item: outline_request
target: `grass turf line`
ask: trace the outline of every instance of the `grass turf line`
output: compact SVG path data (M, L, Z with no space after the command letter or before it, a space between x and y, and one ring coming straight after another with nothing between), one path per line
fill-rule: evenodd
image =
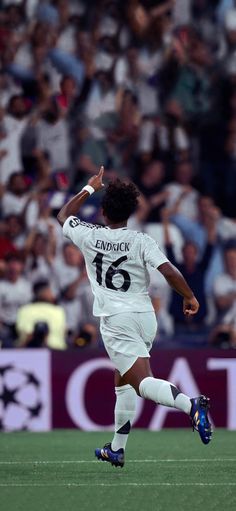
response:
M115 468L104 462L94 462L94 448L101 446L112 437L110 433L88 433L66 430L56 431L48 433L12 433L0 435L0 511L84 511L109 509L113 510L142 511L193 511L203 509L231 511L236 505L236 432L228 432L224 430L215 430L213 442L207 446L202 445L197 433L187 430L166 430L159 432L151 432L134 430L130 436L126 457L127 463L123 469Z

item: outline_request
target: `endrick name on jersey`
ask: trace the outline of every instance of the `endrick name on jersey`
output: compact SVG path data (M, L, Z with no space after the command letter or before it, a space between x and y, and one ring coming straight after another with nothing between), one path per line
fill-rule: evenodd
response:
M119 252L122 251L126 252L129 251L130 245L130 243L125 242L115 243L99 240L97 240L96 243L95 247L106 251L115 251Z

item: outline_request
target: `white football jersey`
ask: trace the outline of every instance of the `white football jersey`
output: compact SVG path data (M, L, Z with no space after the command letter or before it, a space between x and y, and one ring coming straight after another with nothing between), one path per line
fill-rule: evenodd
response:
M153 307L148 293L149 279L148 267L156 269L162 264L169 261L161 251L155 241L145 233L130 230L126 227L115 229L86 223L73 216L69 216L63 226L63 234L68 238L80 249L84 256L88 276L94 296L94 303L93 312L95 316L108 316L127 311L138 312L145 312L152 311Z

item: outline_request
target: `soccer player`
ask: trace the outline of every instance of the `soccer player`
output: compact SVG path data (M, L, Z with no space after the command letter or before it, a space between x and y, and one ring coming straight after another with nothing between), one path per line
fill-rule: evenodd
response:
M196 314L199 308L199 303L182 275L160 250L156 242L145 233L132 231L127 228L127 220L137 207L139 192L133 183L127 183L117 180L109 184L102 200L102 208L106 226L94 225L83 222L76 216L81 206L91 194L103 188L103 177L104 170L102 166L98 174L89 179L88 184L60 210L57 219L63 227L63 232L83 253L89 278L94 296L93 314L100 317L100 329L106 350L115 367L115 390L116 394L115 417L115 432L112 442L101 448L95 450L96 457L113 465L122 467L124 463L124 451L132 423L135 417L136 401L136 394L142 397L166 406L177 408L190 416L193 428L197 430L204 445L211 441L212 429L208 417L209 399L204 396L191 398L181 392L170 382L153 377L149 361L149 354L157 329L156 318L148 292L149 278L148 267L158 269L173 289L183 297L183 314L188 315Z

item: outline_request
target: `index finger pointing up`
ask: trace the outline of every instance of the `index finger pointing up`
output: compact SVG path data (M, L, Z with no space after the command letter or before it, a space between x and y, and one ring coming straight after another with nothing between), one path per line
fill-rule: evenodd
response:
M98 174L99 177L103 176L104 170L104 166L101 166Z

